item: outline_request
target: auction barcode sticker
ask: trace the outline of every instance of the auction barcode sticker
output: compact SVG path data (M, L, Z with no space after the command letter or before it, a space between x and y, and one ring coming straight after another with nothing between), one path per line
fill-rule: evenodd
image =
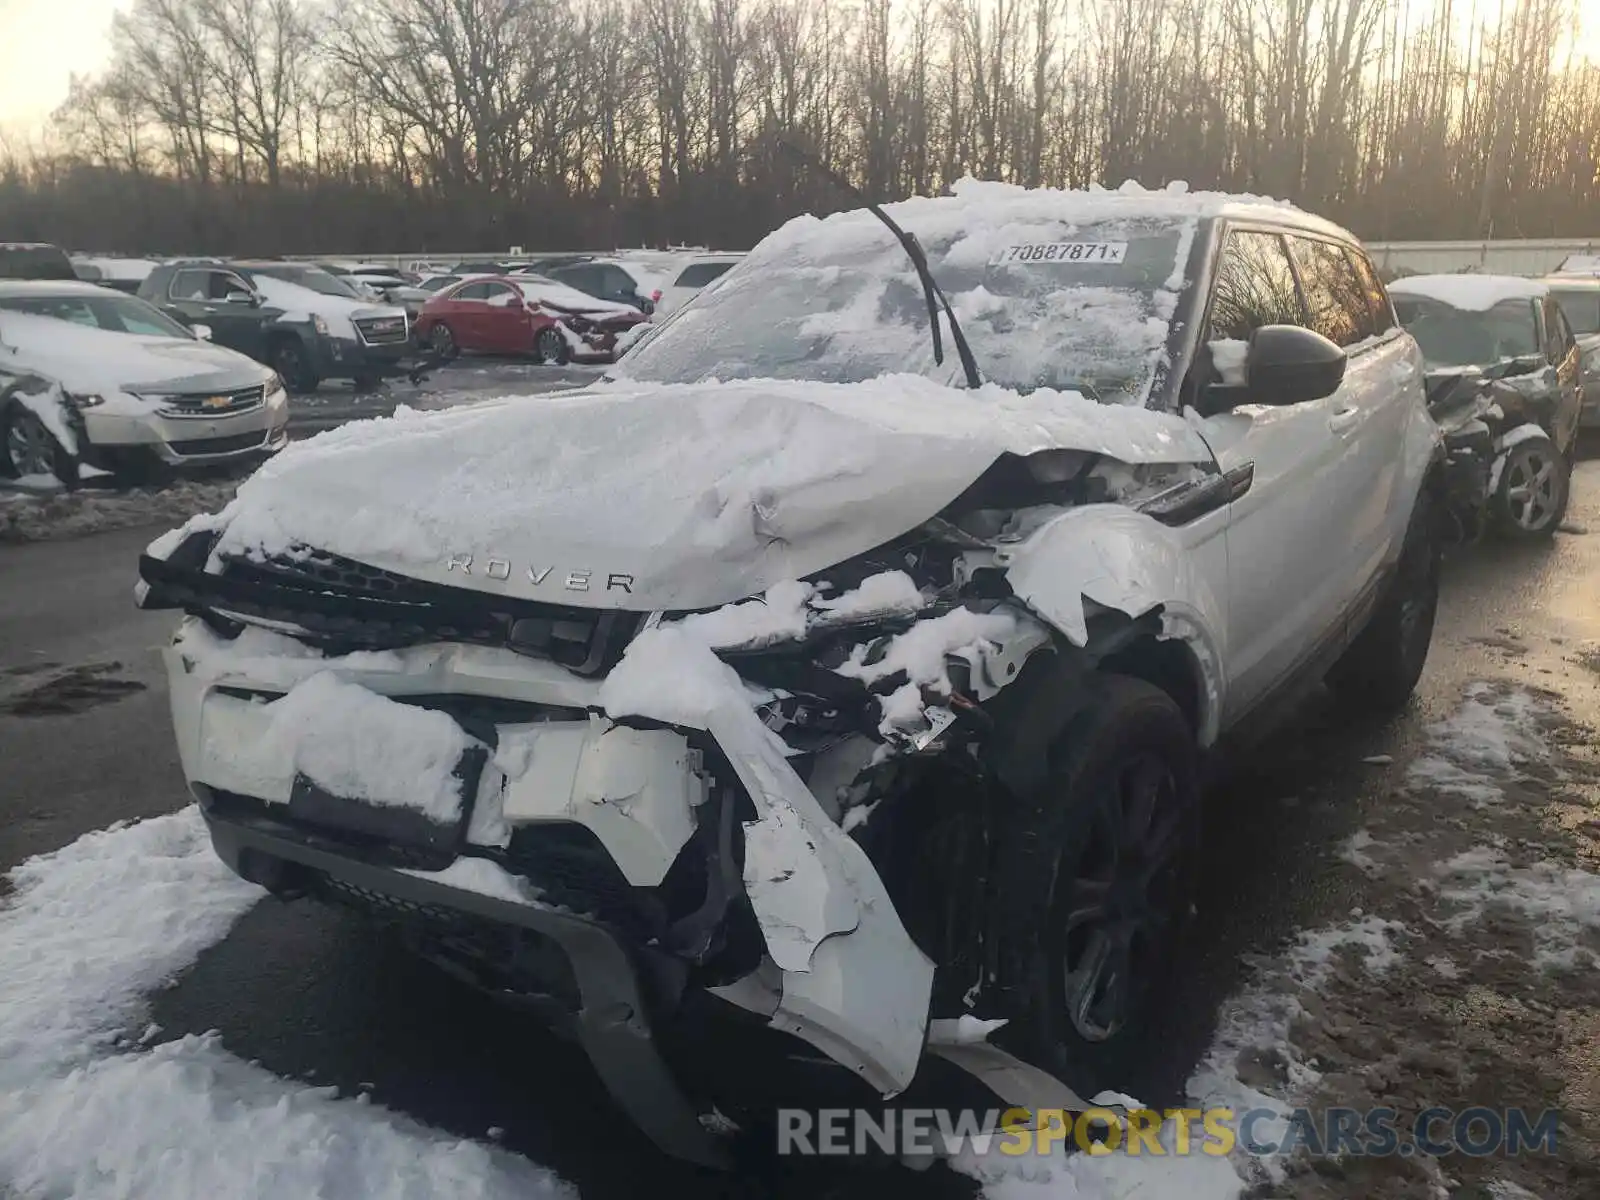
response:
M1012 245L1001 250L991 262L997 263L1122 263L1129 243L1124 242L1061 242L1059 243Z

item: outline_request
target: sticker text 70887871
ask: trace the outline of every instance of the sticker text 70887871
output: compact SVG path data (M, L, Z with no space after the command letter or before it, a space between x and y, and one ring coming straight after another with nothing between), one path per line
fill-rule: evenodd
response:
M1002 249L992 260L995 264L1014 263L1053 263L1116 264L1124 261L1128 243L1124 242L1061 242L1059 243L1012 245Z

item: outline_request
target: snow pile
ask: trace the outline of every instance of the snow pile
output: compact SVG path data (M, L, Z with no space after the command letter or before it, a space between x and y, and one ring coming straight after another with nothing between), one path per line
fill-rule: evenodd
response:
M905 571L888 571L867 578L856 588L832 599L814 599L811 606L825 613L829 621L841 623L888 615L908 615L921 609L924 602L920 590Z
M682 626L664 625L643 631L629 644L621 660L601 684L597 703L610 717L641 716L676 725L704 729L708 714L730 699L748 704L743 683L733 669L716 657L709 647Z
M1246 341L1235 339L1217 339L1208 343L1212 358L1212 364L1225 386L1243 386L1246 382L1246 366L1249 347Z
M296 769L331 794L382 806L412 809L438 824L450 824L461 818L462 781L454 772L464 752L479 744L445 713L398 703L322 671L295 685L288 693L268 706L272 721L263 740L267 758L291 761Z
M487 859L474 857L460 857L443 870L432 872L415 869L401 868L402 873L445 886L513 903L528 904L535 902L540 891L522 878L511 874L498 864Z
M558 309L598 316L639 316L639 310L629 306L610 303L568 286L540 276L516 276L510 280L526 299Z
M1522 767L1547 760L1548 753L1537 731L1538 703L1531 694L1518 690L1498 696L1487 683L1470 684L1463 704L1452 716L1427 728L1432 751L1413 762L1406 775L1410 782L1431 787L1446 795L1459 796L1475 806L1496 803L1505 797L1501 784L1522 778Z
M983 643L1001 641L1018 631L1017 617L1007 611L981 613L962 607L952 610L938 617L920 621L904 632L893 636L880 656L868 663L869 646L857 645L847 661L838 668L838 673L870 684L903 672L911 684L926 686L941 694L950 694L951 684L947 669L947 658L951 656L974 658L981 651Z
M1391 296L1398 298L1413 296L1434 300L1465 311L1486 311L1505 301L1532 300L1546 295L1547 287L1542 283L1522 277L1472 274L1410 275L1388 285Z
M725 606L711 612L686 616L676 623L689 636L713 649L742 647L753 648L783 641L798 640L806 634L810 614L807 602L815 590L810 584L794 581L784 581L774 585L760 598Z
M298 284L257 273L253 280L254 287L268 305L285 311L276 319L287 322L306 322L313 313L323 319L331 336L347 340L357 339L352 317L359 315L400 315L403 310L375 308L373 302L356 298L324 294Z
M1534 943L1534 965L1543 970L1575 970L1600 966L1596 937L1600 932L1600 875L1542 860L1527 867L1513 867L1500 851L1480 846L1455 856L1434 868L1440 879L1440 898L1461 907L1446 925L1455 933L1498 909L1527 919Z
M450 1137L362 1101L336 1099L334 1090L287 1082L229 1056L214 1037L187 1037L145 1052L115 1048L113 1037L140 1019L140 996L187 966L263 894L216 860L197 810L92 833L55 853L29 860L9 876L17 889L0 911L0 1180L21 1195L73 1196L79 1200L165 1200L169 1197L234 1196L268 1200L355 1196L383 1200L452 1195L497 1200L576 1195L547 1171L503 1151Z
M183 522L197 514L213 511L228 503L237 488L237 480L183 479L167 487L110 491L87 487L67 492L53 488L44 495L23 497L0 505L0 543L60 540L116 529ZM0 499L10 499L1 490Z

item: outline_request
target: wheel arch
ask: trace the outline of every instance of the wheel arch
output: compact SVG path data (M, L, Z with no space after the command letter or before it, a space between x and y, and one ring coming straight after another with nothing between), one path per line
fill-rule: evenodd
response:
M1169 694L1184 712L1202 748L1218 737L1225 693L1224 613L1218 596L1225 584L1226 559L1218 538L1213 553L1186 548L1173 530L1150 517L1119 506L1101 505L1072 510L1045 525L1024 543L1003 555L1012 592L1092 667L1147 680Z

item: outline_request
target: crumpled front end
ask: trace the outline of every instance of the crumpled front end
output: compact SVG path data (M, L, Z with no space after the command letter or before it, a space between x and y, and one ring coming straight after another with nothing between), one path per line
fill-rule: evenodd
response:
M1205 599L1181 578L1167 510L1208 478L1188 466L1132 469L1072 452L998 462L949 510L881 546L747 600L689 613L561 604L409 577L307 548L276 555L231 550L219 518L160 539L141 562L140 604L189 613L167 654L178 742L187 777L214 821L261 828L335 856L538 912L578 916L612 932L639 968L650 1005L669 1005L687 989L705 990L812 1044L886 1096L909 1086L928 1042L936 953L863 837L868 822L891 842L928 779L979 763L990 720L985 704L1019 679L1032 657L1088 644L1108 613L1121 637L1135 625L1181 640L1208 620ZM299 870L260 882L281 891L311 890ZM503 992L529 991L511 962L491 985ZM1199 685L1201 733L1214 706Z

